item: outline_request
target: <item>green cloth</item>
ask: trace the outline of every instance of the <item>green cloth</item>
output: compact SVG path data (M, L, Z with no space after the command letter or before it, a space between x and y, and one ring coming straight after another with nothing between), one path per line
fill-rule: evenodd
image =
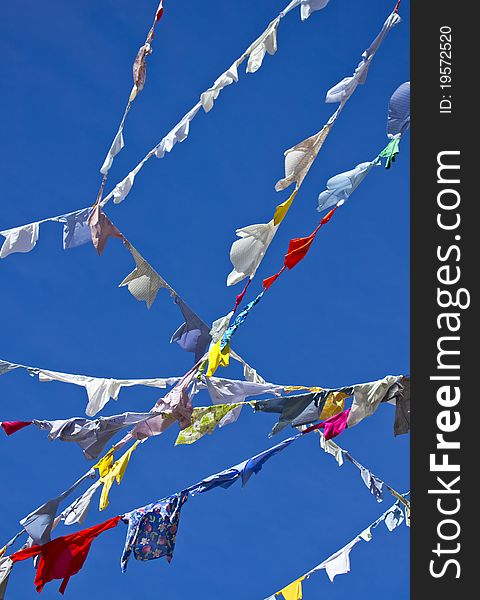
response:
M380 154L379 156L386 159L386 169L390 168L392 163L395 162L396 156L399 152L399 148L400 138L398 137L390 140L389 144L385 148Z

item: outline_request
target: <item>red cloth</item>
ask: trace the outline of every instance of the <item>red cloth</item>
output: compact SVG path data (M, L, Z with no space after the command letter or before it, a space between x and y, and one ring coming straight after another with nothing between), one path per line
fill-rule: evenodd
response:
M9 436L23 428L29 426L33 421L4 421L0 423L0 426L4 429L5 433Z
M93 527L79 531L73 534L57 538L43 545L35 545L29 548L14 553L10 557L13 563L40 555L37 566L36 576L34 581L37 592L41 592L45 584L55 579L63 579L59 591L63 594L71 576L79 572L87 557L93 540L103 532L116 526L121 518L117 516Z
M335 207L326 214L322 219L320 223L322 225L328 223L333 216L338 207Z
M286 268L284 266L278 273L263 280L262 285L265 290L269 289L269 288L278 278L283 272Z
M234 308L233 309L234 314L242 301L250 284L252 280L250 279L249 279L244 288L242 292L236 296L236 300Z
M303 259L306 255L315 237L316 233L316 232L304 238L297 238L290 240L288 251L285 257L284 262L285 266L289 269L291 269Z
M326 440L332 439L342 433L347 427L347 422L348 416L350 412L350 408L338 414L333 416L321 423L312 426L304 430L303 433L308 433L317 429L324 429L324 436Z
M163 14L164 9L163 4L163 0L161 0L156 13L155 22L158 22L162 16Z

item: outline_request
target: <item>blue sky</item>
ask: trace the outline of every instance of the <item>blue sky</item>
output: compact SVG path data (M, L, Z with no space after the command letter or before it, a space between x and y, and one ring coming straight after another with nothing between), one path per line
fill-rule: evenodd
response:
M323 103L326 91L353 70L395 3L378 0L335 0L302 24L297 10L282 21L278 33L278 52L255 74L240 73L239 83L224 90L211 113L196 116L188 139L163 160L148 162L122 206L108 205L107 215L207 323L227 312L241 287L230 289L225 285L235 228L269 220L276 205L287 198L289 192L275 193L273 185L283 174L283 151L320 129L336 107ZM100 181L99 169L118 125L131 85L131 65L151 23L157 0L86 0L74 2L20 0L3 6L0 42L2 92L2 202L0 230L85 207L94 202ZM174 561L131 562L124 576L118 566L126 529L122 524L96 541L84 569L68 583L67 597L148 597L154 592L181 600L189 598L262 599L289 583L344 545L391 504L389 495L378 506L351 464L340 467L318 447L318 436L308 436L276 457L243 489L238 485L191 499L183 509ZM235 337L234 348L270 382L333 387L409 372L409 135L392 170L376 169L317 238L306 259L278 281ZM120 378L158 377L183 374L191 365L191 356L168 341L182 319L166 292L161 292L150 312L117 284L133 269L131 257L117 240L110 240L101 259L90 245L63 252L60 225L49 222L41 228L40 240L32 253L11 255L0 264L2 307L1 358L59 371ZM168 131L285 6L287 0L209 0L167 0L148 63L147 85L132 107L125 130L126 145L111 169L110 185L120 180ZM387 142L385 131L387 101L398 85L409 79L409 2L402 2L403 23L392 31L375 58L365 86L359 87L339 118L269 250L246 299L259 292L261 279L279 270L290 238L309 235L317 224L316 199L329 177L374 158ZM137 449L122 485L112 490L110 507L101 514L92 505L87 527L167 495L273 445L267 436L275 417L247 409L237 423L188 447L174 447L175 428ZM49 443L43 433L33 428L0 440L2 467L0 545L18 531L18 521L38 505L67 488L88 466L76 444ZM331 583L323 572L304 585L304 598L371 598L384 593L393 600L408 596L409 531L403 527L390 534L381 526L370 543L359 544L351 553L351 573ZM409 436L393 437L394 408L382 405L375 415L339 437L339 444L399 491L409 488ZM42 384L19 370L1 377L1 420L82 417L85 404L84 389L59 383ZM123 389L118 402L109 404L103 414L149 410L159 395L155 389ZM32 564L17 564L9 583L9 598L35 599ZM48 598L56 596L56 581L42 592ZM207 394L196 396L196 405L208 404ZM237 367L220 374L238 378ZM275 441L292 434L287 429Z

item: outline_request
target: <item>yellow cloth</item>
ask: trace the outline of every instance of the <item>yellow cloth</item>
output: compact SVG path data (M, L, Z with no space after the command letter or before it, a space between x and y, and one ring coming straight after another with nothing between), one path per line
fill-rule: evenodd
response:
M4 547L0 549L0 558L2 558L5 553L7 549L7 546L4 546Z
M112 467L113 463L113 458L114 448L111 448L93 467L99 470L99 476L102 477L108 473Z
M274 215L274 225L277 226L282 222L286 215L298 191L298 187L296 187L290 197L284 202L277 206Z
M345 404L345 399L349 396L343 392L339 391L335 391L330 393L327 397L324 407L320 416L320 420L324 420L329 418L343 411Z
M115 479L118 485L121 483L130 459L132 453L140 442L136 441L113 465L107 473L106 475L102 476L100 480L103 484L100 500L99 509L101 511L107 507L109 503L109 493Z
M288 393L295 391L307 390L316 393L320 392L324 389L320 387L319 387L297 386L285 386L284 390L287 394Z
M302 582L305 577L302 577L290 584L279 592L277 593L283 595L286 600L301 600L303 596L302 595Z
M209 361L208 369L206 375L207 377L211 377L215 373L219 366L223 367L228 366L230 357L230 342L220 351L220 346L221 340L220 340L210 347L208 359Z

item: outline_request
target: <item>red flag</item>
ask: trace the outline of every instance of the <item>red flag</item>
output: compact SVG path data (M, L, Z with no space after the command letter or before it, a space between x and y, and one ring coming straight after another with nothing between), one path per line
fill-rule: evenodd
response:
M70 578L80 571L88 555L92 543L96 537L105 531L116 526L122 517L118 516L92 527L79 531L69 535L57 538L43 545L35 545L12 554L10 558L14 563L40 555L39 559L36 565L37 570L34 583L38 592L41 592L45 584L55 579L63 579L59 591L63 594Z
M164 9L163 6L163 0L161 0L158 7L155 19L155 22L158 22L162 16L163 14Z
M4 421L0 422L0 426L4 429L5 433L9 436L18 431L30 425L33 421L24 422L26 421Z
M265 279L264 279L262 284L264 289L267 290L278 278L283 272L286 268L284 266L278 273Z
M312 243L315 238L318 228L309 236L304 238L297 238L290 240L288 251L285 257L284 262L285 267L291 269L299 263L306 255Z

